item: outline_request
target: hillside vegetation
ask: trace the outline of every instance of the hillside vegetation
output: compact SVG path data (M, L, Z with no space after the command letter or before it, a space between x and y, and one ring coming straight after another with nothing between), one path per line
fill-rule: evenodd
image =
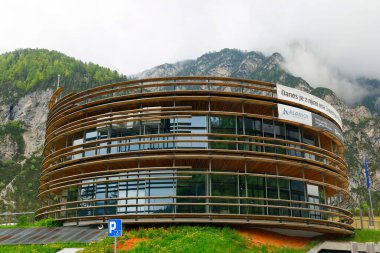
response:
M41 153L41 146L35 147L33 155L25 155L25 140L23 135L30 127L33 114L26 112L15 112L22 110L24 105L19 100L33 92L41 92L49 89L55 89L59 73L61 77L60 82L64 89L66 94L73 91L79 91L104 84L126 80L126 76L93 63L86 63L58 52L41 49L21 49L0 55L0 180L0 212L18 212L35 210L39 204L36 200L40 170L42 160ZM37 128L44 130L47 114L43 118L37 119L42 123L37 123ZM5 157L1 155L14 146L15 150L12 157ZM41 108L32 106L29 112L35 112ZM36 105L46 103L48 101L35 101ZM31 132L31 137L36 136L36 132Z
M127 78L117 72L92 63L85 63L56 51L51 51L44 49L22 49L0 55L0 83L1 97L8 102L13 102L18 98L30 91L35 90L41 90L52 87L56 84L58 74L61 74L61 82L64 86L66 91L75 91L82 90L104 84L125 80Z

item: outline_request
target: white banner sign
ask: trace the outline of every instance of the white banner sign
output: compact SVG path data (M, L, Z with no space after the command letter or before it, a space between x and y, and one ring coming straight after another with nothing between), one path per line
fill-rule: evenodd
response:
M307 125L312 126L312 113L306 110L294 107L281 104L278 104L278 117L281 119L292 121Z
M306 92L300 90L277 84L277 98L280 99L304 105L317 110L329 116L342 128L342 122L341 118L339 114L335 108L325 101L321 99Z

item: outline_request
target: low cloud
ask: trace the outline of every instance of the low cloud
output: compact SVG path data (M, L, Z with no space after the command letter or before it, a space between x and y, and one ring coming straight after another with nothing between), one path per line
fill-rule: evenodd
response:
M332 90L341 98L346 102L350 104L354 104L362 101L362 100L369 92L368 90L358 84L355 79L340 71L339 69L329 65L326 60L322 58L306 43L293 42L281 53L285 56L285 61L283 67L295 76L299 76L306 80L312 87L325 87Z

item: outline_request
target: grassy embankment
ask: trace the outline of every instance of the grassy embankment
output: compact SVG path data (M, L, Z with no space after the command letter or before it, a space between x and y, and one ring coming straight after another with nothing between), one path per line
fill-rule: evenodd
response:
M126 252L128 248L130 253L147 252L197 252L221 252L225 253L242 252L249 252L253 253L260 252L284 253L289 252L306 252L312 245L306 247L302 249L286 248L281 248L265 245L252 245L249 239L238 234L236 230L231 228L227 228L190 226L175 226L167 228L141 228L137 230L131 230L125 233L123 237L118 240L118 244L119 252ZM113 243L113 239L105 239L104 241L88 245L83 253L106 252L112 252Z
M174 226L167 228L141 228L125 232L123 236L118 239L118 252L128 252L132 253L151 252L202 252L206 253L210 252L220 252L227 253L231 252L256 253L269 253L306 252L318 242L314 241L308 245L300 249L281 247L277 247L261 244L253 244L249 239L239 234L235 229L231 228L188 226ZM39 252L45 253L56 252L61 249L67 247L81 247L85 248L84 253L103 253L113 252L113 238L106 238L102 241L88 244L74 243L59 243L43 245L0 246L0 253L7 252L16 252L20 253ZM380 231L368 230L357 230L354 236L342 239L349 241L366 242L371 241L376 242L380 242Z

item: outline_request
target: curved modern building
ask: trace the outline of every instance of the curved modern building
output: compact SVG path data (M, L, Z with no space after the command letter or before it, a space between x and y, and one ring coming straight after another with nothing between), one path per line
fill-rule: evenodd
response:
M39 193L43 206L37 212L37 218L53 217L67 225L104 223L111 218L121 218L125 224L192 223L241 225L312 231L323 233L350 234L352 230L352 214L343 208L349 199L347 169L343 159L344 149L340 117L336 110L326 102L305 92L284 86L259 81L216 77L173 77L129 81L117 83L69 94L56 101L59 90L52 97L48 118Z

